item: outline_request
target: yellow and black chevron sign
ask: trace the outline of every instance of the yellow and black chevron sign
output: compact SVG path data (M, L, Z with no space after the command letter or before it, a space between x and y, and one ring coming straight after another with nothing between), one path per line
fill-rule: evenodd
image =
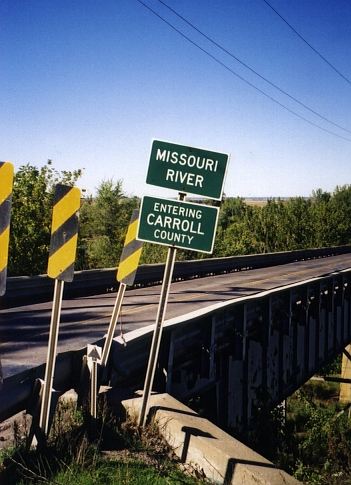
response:
M10 220L12 196L12 192L14 172L13 165L9 162L0 162L0 296L4 295L6 290L6 281L8 258L8 253L10 230Z
M119 265L117 275L117 279L119 282L129 286L133 285L142 250L142 242L136 240L137 231L139 219L139 210L134 210L130 221Z
M50 248L48 266L48 276L62 281L69 282L73 280L74 272L74 264L75 260L78 235L78 211L80 207L80 192L79 188L58 184L55 189L52 222Z

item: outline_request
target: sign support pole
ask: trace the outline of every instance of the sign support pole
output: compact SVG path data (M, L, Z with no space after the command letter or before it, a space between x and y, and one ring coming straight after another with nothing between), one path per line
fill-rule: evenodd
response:
M117 322L121 307L127 285L123 283L120 283L113 311L111 318L107 335L104 344L101 362L102 367L106 367L111 346L114 335Z
M101 361L102 367L106 368L118 318L121 310L122 303L127 286L133 286L142 250L142 243L136 239L139 216L139 210L135 209L132 214L125 239L125 243L123 248L117 273L117 280L120 283L106 338L104 344Z
M48 432L51 400L51 396L53 381L55 363L57 348L58 334L60 318L62 300L64 281L55 279L54 296L52 313L51 318L49 340L48 346L47 361L44 382L39 426L45 435L46 436Z
M2 389L3 383L3 374L2 370L1 355L0 358L0 390Z
M162 330L165 317L168 299L177 249L174 247L169 247L165 267L160 299L154 332L145 380L142 402L138 424L143 427L145 426L148 404L152 388L156 367L162 333ZM184 200L186 194L182 193L179 193L178 200Z
M91 386L90 407L90 412L91 416L95 421L97 417L97 362L96 358L93 358L92 361L91 382Z
M87 349L87 366L90 372L90 430L91 434L95 437L96 428L97 410L98 384L98 366L101 362L102 349L96 345L92 345L88 344Z

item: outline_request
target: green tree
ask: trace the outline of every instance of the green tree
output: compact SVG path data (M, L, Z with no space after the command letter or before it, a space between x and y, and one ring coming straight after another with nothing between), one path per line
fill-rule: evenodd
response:
M265 253L279 251L287 250L286 227L286 216L287 216L285 204L282 200L269 199L266 205L260 208L259 216L255 230L257 237L261 244Z
M150 264L165 263L167 256L168 247L164 246L150 243L144 243L140 263L143 264ZM178 260L179 251L177 251L177 258Z
M79 258L79 269L99 268L116 266L119 260L132 211L138 204L138 198L128 198L124 193L121 179L114 183L111 179L101 182L97 190L97 194L95 198L91 197L87 198L82 205L80 219L80 232L78 248Z
M281 249L294 250L314 247L314 233L313 220L311 216L311 207L312 205L311 200L301 197L294 197L285 203L286 217L286 224L283 230L286 235L286 247Z
M52 204L55 185L59 183L73 185L82 174L82 170L68 171L58 171L53 168L52 161L48 160L44 167L38 168L29 164L20 167L15 175L13 191L9 260L9 276L24 275L34 275L46 272L50 239Z
M350 244L351 240L351 185L337 186L329 203L329 208L331 217L330 228L329 227L332 244L339 245Z
M332 245L333 243L332 215L330 211L330 206L331 194L320 189L312 192L312 204L310 212L310 215L313 222L313 229L314 237L312 247L324 247Z
M214 256L218 257L235 255L240 254L248 254L257 252L261 252L261 245L257 238L257 228L256 224L258 215L258 209L248 205L240 198L228 198L223 203L220 211L218 228L215 243Z
M248 209L248 206L241 197L237 197L235 198L226 198L221 206L220 211L219 217L218 224L221 229L225 230L233 223L238 221L242 221L246 214Z

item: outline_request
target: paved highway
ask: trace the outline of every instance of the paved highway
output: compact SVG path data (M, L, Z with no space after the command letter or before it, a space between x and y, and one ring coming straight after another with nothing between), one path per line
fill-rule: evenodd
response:
M221 275L172 283L167 312L167 318L178 316L212 304L320 276L351 267L351 253L331 257ZM45 363L51 312L51 302L32 305L20 306L0 311L0 348L4 377L41 363ZM58 352L79 349L103 337L107 329L115 298L114 292L103 295L99 295L63 301L59 339ZM129 290L126 294L122 311L123 333L154 323L156 315L161 286L154 286L145 288ZM116 335L120 334L120 328L117 328Z

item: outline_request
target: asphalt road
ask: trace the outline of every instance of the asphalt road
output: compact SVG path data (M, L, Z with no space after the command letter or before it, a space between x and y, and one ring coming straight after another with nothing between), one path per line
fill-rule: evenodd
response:
M351 253L337 256L221 275L172 283L167 310L167 319L217 303L266 290L320 276L351 267ZM52 302L21 306L0 310L0 355L2 362L4 377L45 362L46 357ZM83 348L88 344L101 339L107 330L115 299L115 293L105 294L63 301L59 337L58 352ZM127 291L124 301L121 320L124 333L154 323L161 287L155 286ZM117 327L116 335L120 334L120 327Z

